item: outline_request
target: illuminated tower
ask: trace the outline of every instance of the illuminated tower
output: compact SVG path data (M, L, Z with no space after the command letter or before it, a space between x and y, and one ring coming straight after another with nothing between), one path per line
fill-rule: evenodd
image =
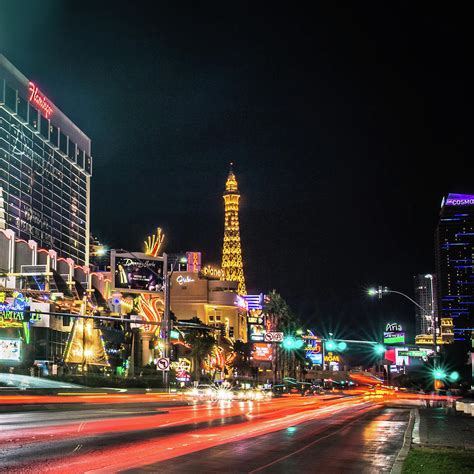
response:
M239 219L239 205L240 193L238 189L238 184L232 169L232 162L226 182L226 189L223 196L225 205L225 211L224 234L222 260L223 279L229 281L238 281L238 294L246 294L245 281L240 240Z

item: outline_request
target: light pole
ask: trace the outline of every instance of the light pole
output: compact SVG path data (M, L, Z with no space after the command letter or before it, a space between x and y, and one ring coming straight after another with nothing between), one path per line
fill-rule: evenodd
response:
M391 293L400 295L407 299L414 304L419 308L425 313L430 312L425 308L423 307L410 297L404 293L394 290L390 290L386 287L378 286L379 289L371 288L367 291L370 296L377 296L380 300L384 294L389 294ZM432 321L433 343L433 348L436 355L437 352L436 329L435 324L434 312L433 303L431 312L432 316ZM432 279L432 275L426 275L425 278L431 277L431 291L433 295L433 293ZM433 302L433 296L432 297Z

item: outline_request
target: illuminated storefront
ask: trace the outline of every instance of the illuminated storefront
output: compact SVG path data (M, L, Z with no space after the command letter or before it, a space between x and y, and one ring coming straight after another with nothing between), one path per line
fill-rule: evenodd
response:
M246 310L245 301L236 293L239 282L231 282L205 277L201 272L183 271L174 271L171 280L171 309L178 320L189 320L196 317L200 319L204 324L221 329L223 335L235 340L247 341L247 333Z

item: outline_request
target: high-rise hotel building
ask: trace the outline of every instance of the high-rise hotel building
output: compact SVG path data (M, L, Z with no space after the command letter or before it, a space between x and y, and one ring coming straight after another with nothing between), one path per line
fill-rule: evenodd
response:
M414 298L418 306L415 306L416 322L416 335L426 335L433 334L433 330L439 333L438 309L437 302L437 279L436 275L428 274L419 274L414 277Z
M12 229L18 238L36 241L40 247L57 251L59 257L72 258L77 264L88 264L89 252L90 181L92 170L91 141L41 90L36 83L28 79L4 57L0 54L0 229Z
M474 195L454 194L449 194L442 202L439 221L436 231L436 259L438 283L438 308L442 323L444 318L452 318L454 329L454 340L465 340L471 338L471 332L474 326L474 273L473 269L474 247Z

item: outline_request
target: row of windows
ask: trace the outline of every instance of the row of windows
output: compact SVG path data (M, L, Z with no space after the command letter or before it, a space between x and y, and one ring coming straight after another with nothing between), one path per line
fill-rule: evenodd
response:
M3 81L0 81L0 101L4 84L5 88L5 106L10 112L14 113L21 122L31 128L33 132L38 133L46 140L50 143L52 147L59 150L82 169L86 171L88 174L92 174L92 158L82 150L67 136L47 119L31 104L24 99L13 89Z
M86 208L83 198L77 199L77 193L68 196L68 192L55 190L54 193L45 188L39 190L33 189L27 184L19 181L11 176L9 181L0 176L0 184L5 192L14 197L20 202L28 203L34 206L37 210L45 212L46 214L51 215L51 210L56 211L68 219L77 221L79 224L83 224L86 219ZM17 202L13 199L8 202ZM21 207L18 203L16 207Z
M52 243L55 239L59 242L78 248L85 251L85 244L86 240L84 236L80 237L77 233L71 231L66 227L59 225L50 226L46 228L41 228L22 219L21 217L11 213L7 213L6 219L10 227L10 225L29 234L28 238L39 239Z
M67 243L63 241L61 241L59 237L43 236L39 230L34 228L24 230L22 225L17 226L17 221L12 221L8 223L10 228L14 231L16 235L25 240L34 239L41 248L52 248L58 252L60 256L64 256L71 257L79 263L83 263L85 260L85 246L76 242Z
M37 172L39 168L45 174L61 175L63 173L72 178L78 177L85 185L87 176L79 169L70 163L66 158L36 135L29 132L27 128L19 124L12 123L8 124L8 118L0 118L0 143L5 150L8 150L12 160L18 159L18 163L24 163Z

